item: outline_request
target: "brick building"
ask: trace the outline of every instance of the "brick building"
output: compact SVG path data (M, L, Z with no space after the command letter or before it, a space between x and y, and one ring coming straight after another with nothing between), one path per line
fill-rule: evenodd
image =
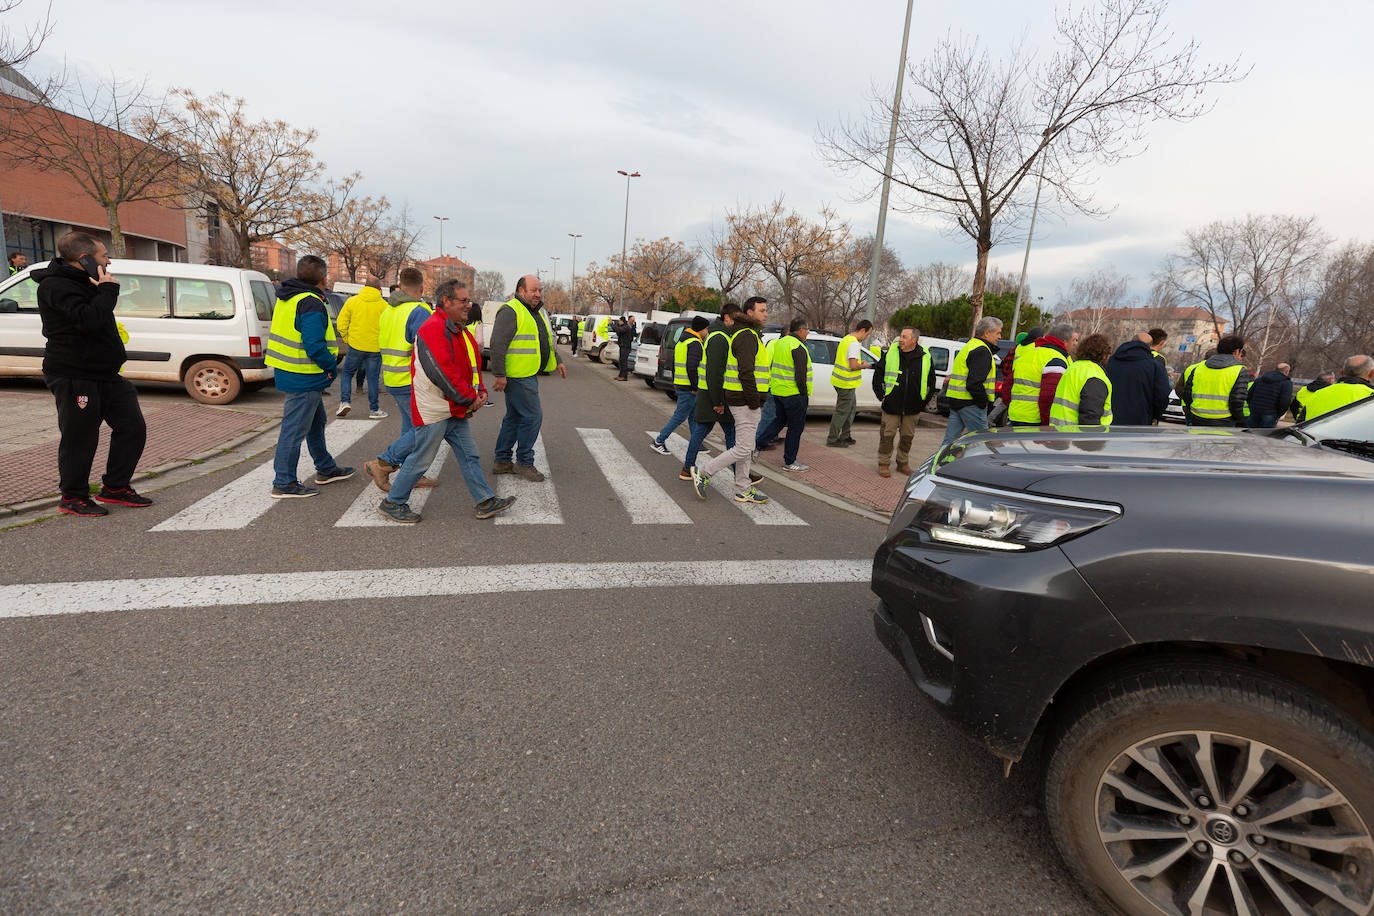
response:
M1102 333L1116 344L1129 340L1139 333L1154 328L1161 328L1169 334L1164 351L1170 367L1179 368L1195 362L1217 345L1218 335L1211 316L1205 309L1194 307L1173 307L1169 308L1128 308L1078 309L1059 316L1073 324L1081 334ZM1220 320L1221 333L1225 335L1225 320Z
M251 245L252 266L256 269L262 271L275 279L280 280L295 276L297 257L296 251L275 240L256 242Z
M30 263L46 262L56 256L56 240L69 231L82 229L109 246L111 239L106 212L73 177L57 172L41 170L26 164L5 161L0 168L0 205L6 250L25 253ZM195 228L185 209L147 201L126 203L118 210L126 247L126 257L147 260L187 261L188 236ZM75 116L59 114L73 132L111 130ZM36 103L11 96L4 101L9 105L31 105Z
M408 266L413 266L421 270L425 277L425 290L427 294L432 293L438 283L448 279L456 279L466 284L471 291L475 283L475 267L453 256L442 256L423 261L408 262Z

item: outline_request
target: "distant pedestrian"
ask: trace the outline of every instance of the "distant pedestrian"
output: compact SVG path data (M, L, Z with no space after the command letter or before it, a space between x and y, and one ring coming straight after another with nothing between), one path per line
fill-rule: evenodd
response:
M1186 368L1179 378L1175 388L1181 400L1190 425L1212 427L1246 427L1248 408L1246 397L1253 376L1241 361L1244 357L1244 339L1236 334L1219 339L1215 354Z
M831 383L836 395L836 402L826 443L830 447L847 447L856 443L852 436L852 426L857 410L857 390L861 381L862 370L865 366L862 344L871 333L873 326L870 321L862 320L856 325L853 331L842 338L837 348L831 375Z
M1147 341L1150 335L1144 333L1146 340L1134 339L1121 344L1111 356L1105 368L1105 373L1112 386L1114 424L1128 426L1146 426L1155 424L1163 415L1169 403L1170 385L1167 371L1163 362Z
M1367 355L1354 355L1345 360L1341 376L1333 383L1310 395L1306 400L1305 420L1313 420L1346 405L1374 396L1374 359Z
M539 393L539 376L557 372L566 379L566 369L557 359L552 328L542 307L542 285L537 276L527 275L518 280L514 297L497 309L493 324L489 361L494 378L493 390L505 393L506 410L495 445L494 474L516 474L534 482L545 480L544 476L534 465L534 447L542 425L542 410Z
M611 325L611 332L616 335L619 354L618 361L618 374L614 380L618 381L627 381L628 377L630 353L633 346L637 330L634 315L622 315L618 322Z
M710 476L733 463L735 480L735 502L760 505L770 500L753 485L750 475L750 464L763 398L767 393L771 380L771 370L761 338L761 331L767 319L767 302L763 297L755 296L746 300L742 313L736 317L736 331L730 339L722 385L724 401L733 414L735 427L735 444L720 455L692 468L693 484L699 498L705 499Z
M889 477L895 439L897 472L905 476L910 476L909 455L919 417L935 384L935 371L931 357L919 343L919 332L913 327L904 327L883 360L883 397L881 403L881 426L877 458L879 476Z
M1090 334L1080 342L1074 355L1073 363L1057 382L1055 395L1049 417L1050 424L1059 429L1087 427L1110 427L1113 423L1113 386L1104 368L1112 354L1111 342L1104 334Z
M101 517L109 512L97 502L136 507L148 507L153 501L132 489L131 480L146 443L146 425L134 386L118 374L128 355L114 314L121 288L108 269L110 263L105 246L84 232L69 232L58 240L58 258L30 275L38 282L37 301L45 343L42 367L44 382L55 398L60 439L57 455L62 512L83 517ZM102 486L92 501L89 480L103 422L112 429Z
M666 445L667 437L684 422L689 423L689 432L695 415L698 388L702 375L702 364L704 353L704 339L709 323L703 316L695 316L674 347L673 376L676 406L673 414L655 438L651 447L658 453L666 455L672 454ZM684 471L688 471L686 479L690 479L689 466L684 465Z
M581 337L584 332L585 326L585 317L580 316L576 319L571 342L571 351L573 356L576 356L580 343Z
M27 255L21 252L13 251L8 254L8 272L11 276L23 270L27 267Z
M1306 386L1295 393L1291 407L1295 421L1302 422L1305 418L1305 403L1311 395L1334 383L1336 379L1335 371L1327 369L1319 373L1317 377L1310 382Z
M379 340L383 386L396 404L402 425L401 435L375 459L364 463L364 471L384 493L390 488L390 474L399 469L414 446L414 429L411 406L413 392L411 373L414 342L420 327L432 313L432 308L420 299L424 280L422 272L415 267L405 267L399 273L400 282L379 320ZM421 487L437 486L437 480L423 475L414 485Z
M306 255L298 260L296 277L287 279L278 290L265 357L266 364L274 369L274 384L284 394L283 415L275 454L272 499L316 497L318 489L298 482L297 475L302 440L307 447L316 468L314 483L324 485L351 478L354 468L340 466L327 448L325 433L327 419L321 396L339 374L338 347L322 294L327 268L326 262L316 255Z
M813 371L811 355L805 344L809 334L809 328L805 319L795 318L789 324L788 335L774 340L769 348L771 375L769 401L775 406L772 419L760 419L766 425L757 432L755 439L757 448L766 448L785 426L787 432L783 455L783 471L799 472L811 469L798 461L800 442L805 425L809 400L813 392Z
M950 410L949 419L941 447L947 446L965 432L978 432L988 429L988 412L995 394L996 377L993 358L1003 325L1002 319L986 315L975 325L973 338L965 344L956 356L947 379L946 400Z
M464 283L453 278L440 283L435 293L436 309L423 323L416 338L413 359L412 420L415 425L413 450L407 456L378 512L391 520L406 523L418 522L421 516L409 507L410 494L444 442L448 443L475 504L475 516L481 520L503 512L515 501L515 496L497 497L482 474L479 454L468 420L489 399L480 374L481 356L475 339L466 328L471 301Z
M1275 369L1264 374L1254 381L1247 394L1250 428L1275 428L1279 417L1288 412L1293 400L1293 390L1290 364L1284 362L1277 365Z
M369 277L363 289L345 302L337 320L338 331L348 345L343 367L340 400L335 416L343 417L350 413L354 374L360 369L365 373L371 420L384 418L388 415L379 405L379 380L381 364L379 338L379 318L388 305L380 291L380 281Z

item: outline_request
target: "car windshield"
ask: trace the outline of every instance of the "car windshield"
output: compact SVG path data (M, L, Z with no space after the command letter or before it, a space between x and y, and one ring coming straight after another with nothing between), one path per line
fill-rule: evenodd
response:
M1374 398L1366 398L1347 407L1306 422L1293 428L1309 439L1314 439L1323 447L1331 448L1374 459Z

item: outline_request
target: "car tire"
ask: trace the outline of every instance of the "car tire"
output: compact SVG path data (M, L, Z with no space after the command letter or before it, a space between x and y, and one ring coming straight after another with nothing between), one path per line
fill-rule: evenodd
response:
M655 386L653 377L647 377L641 376L647 387L654 390Z
M676 402L678 399L678 393L676 388L671 388L666 390L667 395L670 400Z
M1126 666L1070 704L1054 733L1044 789L1046 817L1060 853L1083 886L1107 911L1140 914L1186 912L1189 900L1201 900L1209 912L1243 912L1234 895L1249 893L1249 912L1318 911L1335 901L1312 882L1346 897L1353 912L1369 912L1374 896L1374 735L1344 712L1301 685L1239 663L1156 657L1146 664ZM1272 814L1303 798L1312 807L1275 820ZM1323 835L1338 848L1318 848ZM1285 891L1301 903L1279 901ZM1172 792L1156 771L1173 782ZM1110 840L1120 830L1130 835ZM1305 870L1316 878L1296 877Z
M242 389L242 381L238 373L230 364L217 360L201 360L191 365L184 376L183 385L192 398L201 403L219 405L231 403L238 397Z

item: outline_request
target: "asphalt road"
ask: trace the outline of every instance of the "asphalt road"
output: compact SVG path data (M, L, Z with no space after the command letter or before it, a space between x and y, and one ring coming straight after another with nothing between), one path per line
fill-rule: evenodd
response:
M455 467L446 465L417 526L336 527L371 484L361 478L325 488L319 498L276 503L240 529L175 525L271 455L153 493L158 504L92 521L63 517L0 533L0 654L0 912L159 911L754 912L1089 913L1054 854L1027 774L1011 777L932 712L871 633L872 597L860 576L883 527L792 491L764 487L797 522L762 526L718 493L702 503L676 477L678 462L649 452L644 431L660 426L671 404L640 385L614 385L605 369L578 361L569 380L544 379L546 461L562 524L479 523ZM667 493L678 522L631 524L632 508L654 494L629 472L603 472L581 430L606 430ZM698 585L675 574L760 561L767 579L796 568L798 584ZM399 431L396 417L370 424L340 459L358 467ZM16 616L22 585L77 582L35 616ZM502 577L563 577L568 587L521 592L491 586ZM483 410L473 424L488 467L501 409ZM321 582L318 593L291 593L292 582Z

